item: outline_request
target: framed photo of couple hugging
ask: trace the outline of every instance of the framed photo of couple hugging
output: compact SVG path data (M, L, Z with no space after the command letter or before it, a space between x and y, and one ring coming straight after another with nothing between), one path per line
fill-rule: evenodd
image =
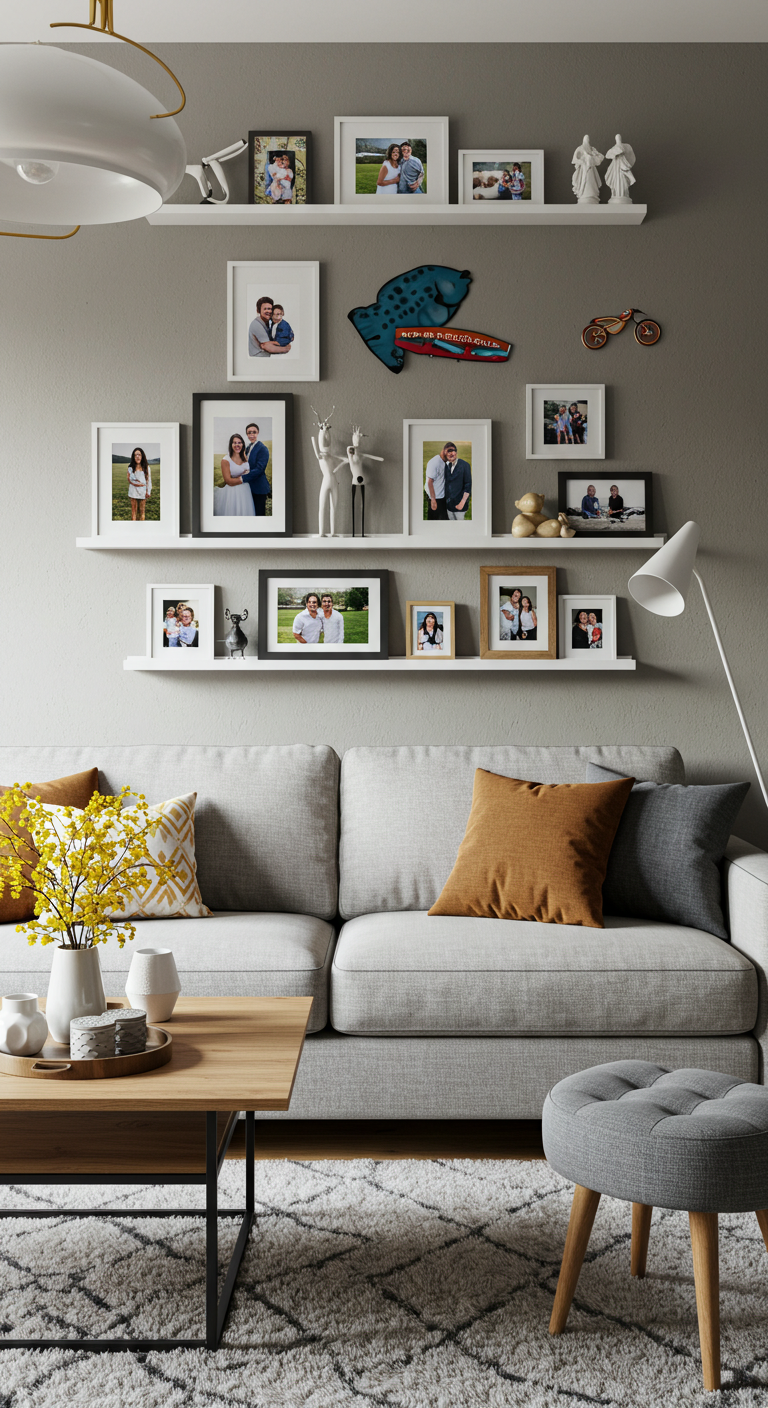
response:
M480 656L484 659L555 659L557 654L556 625L556 567L531 567L526 565L525 570L517 566L481 567Z
M193 399L192 537L251 537L290 536L292 531L292 395L288 393L217 394L195 393Z

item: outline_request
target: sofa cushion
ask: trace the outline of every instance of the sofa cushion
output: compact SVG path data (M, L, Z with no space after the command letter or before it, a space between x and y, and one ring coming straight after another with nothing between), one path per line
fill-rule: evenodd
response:
M294 912L332 920L337 912L338 880L338 791L339 759L330 747L298 744L289 746L202 746L150 745L83 747L0 747L0 778L54 777L96 765L100 771L99 791L114 794L125 784L152 799L197 792L195 832L198 879L203 900L212 910ZM291 863L297 852L297 836L300 840L300 863Z
M183 994L203 996L310 996L314 998L308 1030L317 1031L326 1025L328 1012L328 981L334 941L334 926L315 917L296 914L219 912L208 918L175 920L135 920L136 937L121 950L113 939L99 949L105 989L108 996L122 996L134 948L150 946L171 947L179 972ZM32 991L43 997L47 991L53 947L29 946L24 936L8 931L3 933L2 982L5 991Z
M757 976L750 962L721 939L686 927L617 918L606 919L606 929L543 925L509 920L439 917L411 911L361 916L343 925L331 972L331 1023L337 1030L352 1034L422 1035L427 1034L565 1035L652 1034L678 1035L743 1033L753 1029L757 1010Z
M32 783L26 793L44 804L66 806L84 809L98 787L98 769L94 765L78 773L40 784ZM34 894L26 887L16 899L11 894L9 885L4 883L0 896L0 923L17 923L26 922L34 918ZM25 863L25 877L29 878L31 868L40 857L31 845L22 852ZM24 788L27 777L23 770L6 786L0 785L0 795L4 795L10 786L17 784ZM1 836L9 834L6 823L0 823L0 854L3 848ZM24 833L29 840L29 832Z
M674 747L623 747L409 746L396 748L352 748L344 754L341 774L340 911L344 918L385 911L426 910L436 901L453 866L470 815L475 771L479 768L504 776L540 783L584 783L586 764L591 761L637 779L661 782L684 782L682 758Z

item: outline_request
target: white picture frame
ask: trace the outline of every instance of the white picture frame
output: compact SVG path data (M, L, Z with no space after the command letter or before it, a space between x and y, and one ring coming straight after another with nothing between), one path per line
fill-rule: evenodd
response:
M227 381L249 383L315 381L320 379L319 261L227 261ZM252 355L249 331L257 316L256 300L266 296L283 306L285 322L294 335L287 353L275 352L256 356Z
M576 384L551 383L547 384L527 384L526 389L526 459L580 459L593 460L605 458L605 384L580 383ZM558 403L558 407L565 406L566 410L575 403L586 422L585 426L572 432L570 440L567 427L562 431L557 428L557 415L554 416L555 426L550 423L554 417L548 415L545 403ZM578 433L585 437L582 443L577 442ZM555 434L559 439L553 443Z
M365 117L342 116L334 118L334 205L361 205L390 200L396 203L411 198L405 193L390 197L379 195L375 188L369 193L357 191L357 164L381 167L381 163L364 161L365 151L359 148L361 143L370 142L372 151L382 144L382 162L389 142L401 142L409 135L412 141L426 142L426 155L422 162L426 168L426 189L413 197L422 204L447 205L449 198L448 167L449 158L448 139L448 117L415 117L411 116Z
M598 669L603 662L617 660L616 623L616 596L587 592L558 596L558 656L562 659L579 658ZM575 622L582 612L596 615L598 619L594 624L587 620L586 627L587 645L577 649L573 643ZM595 625L600 632L600 646L592 645Z
M488 419L406 419L403 423L403 533L406 538L425 539L455 547L469 544L482 546L490 542L492 527L492 421ZM425 490L425 471L428 463L449 441L457 444L457 459L469 463L471 474L470 518L461 519L424 518L425 511L429 512ZM467 461L466 448L469 442L472 453Z
M92 474L91 533L93 538L111 539L123 546L147 547L157 538L175 539L179 537L180 426L177 422L123 422L92 422ZM133 521L130 517L114 519L113 512L128 510L128 462L134 449L148 447L147 466L151 488L149 503L159 493L160 517ZM125 494L122 493L123 459L125 463Z
M213 584L198 585L182 584L148 584L146 600L146 652L148 658L168 660L168 668L193 668L197 661L214 659L214 610L215 588ZM198 639L194 646L184 641L183 635L189 624L179 617L179 607L187 601L195 613L193 619ZM176 625L181 628L176 649L172 644L173 636L167 628L168 612L172 605L176 610Z
M516 162L522 165L525 189L519 202L514 194L507 198L513 203L528 204L544 204L544 149L526 149L506 146L489 149L460 149L458 155L458 204L481 203L476 197L475 176L483 173L476 171L476 165L482 166L490 175L491 163L496 163L500 174L509 169ZM502 198L497 194L490 194L492 188L485 188L489 192L483 197L490 205ZM514 182L509 182L510 188L514 191Z

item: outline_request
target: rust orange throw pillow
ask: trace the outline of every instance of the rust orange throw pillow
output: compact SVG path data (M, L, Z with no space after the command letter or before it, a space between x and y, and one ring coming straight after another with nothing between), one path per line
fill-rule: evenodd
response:
M29 796L38 798L43 803L84 809L94 792L98 790L98 768L92 768L79 773L41 784L31 784L27 790ZM34 898L30 890L23 890L18 899L12 899L9 889L4 887L0 897L0 923L22 923L34 918ZM28 851L30 867L37 861L37 854L30 845ZM2 848L3 827L0 823L0 852ZM4 794L9 788L0 785L0 794Z
M538 784L509 778L478 769L475 774L472 809L454 867L429 915L488 917L598 927L603 927L602 890L610 850L625 805L633 786L633 779L595 784Z

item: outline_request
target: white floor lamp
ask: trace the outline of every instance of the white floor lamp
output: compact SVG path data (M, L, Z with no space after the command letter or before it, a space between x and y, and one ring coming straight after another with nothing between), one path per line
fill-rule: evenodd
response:
M701 534L699 526L690 520L631 578L628 584L631 594L638 603L658 616L669 617L680 615L684 611L692 575L698 581L726 675L765 803L768 808L768 792L737 692L705 586L694 565Z

